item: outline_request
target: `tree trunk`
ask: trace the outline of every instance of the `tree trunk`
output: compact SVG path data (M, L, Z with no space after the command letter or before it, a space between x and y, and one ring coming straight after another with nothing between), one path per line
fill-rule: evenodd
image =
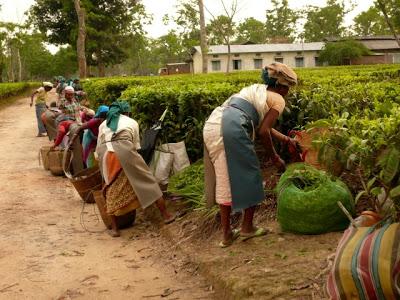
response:
M14 74L13 57L13 49L11 43L11 42L8 43L9 53L9 62L8 77L8 81L10 82L14 82Z
M20 51L19 48L16 48L16 56L18 67L18 82L22 82L22 64L20 55Z
M85 50L86 31L85 18L85 9L81 7L81 5L80 0L74 0L75 9L78 17L78 22L79 30L78 28L77 49L78 62L79 70L79 75L81 79L86 78L87 68Z
M385 5L385 3L381 0L377 0L377 2L381 11L383 14L386 22L390 29L390 30L395 38L400 48L400 38L397 34L393 24L390 19L387 12Z
M207 56L208 52L207 45L207 35L206 31L205 18L203 0L198 0L199 9L200 13L200 40L202 56L202 73L207 73L208 71L208 61Z

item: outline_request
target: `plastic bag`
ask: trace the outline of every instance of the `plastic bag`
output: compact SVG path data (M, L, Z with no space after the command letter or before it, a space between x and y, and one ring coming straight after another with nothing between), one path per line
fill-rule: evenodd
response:
M174 158L174 154L170 152L161 150L156 150L154 151L152 159L150 163L150 168L158 183L164 185L168 183L168 180L171 174Z

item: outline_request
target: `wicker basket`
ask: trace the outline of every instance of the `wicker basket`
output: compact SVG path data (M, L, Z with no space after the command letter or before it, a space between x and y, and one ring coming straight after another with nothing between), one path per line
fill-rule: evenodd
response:
M51 173L52 174L56 176L60 176L64 175L63 165L63 161L64 151L62 150L53 150L48 152L49 169ZM71 155L71 151L67 151L66 153L67 157Z
M108 229L111 229L111 217L107 214L106 209L106 205L104 197L102 191L94 191L93 194L96 203L100 213L103 222ZM118 228L121 229L129 227L133 225L135 221L136 215L136 210L134 210L124 215L116 217L116 220Z
M48 155L51 150L51 146L44 146L40 148L39 153L39 165L42 165L45 170L49 170L49 160Z
M94 168L85 169L69 179L81 197L84 202L89 203L95 203L95 200L93 194L94 191L101 190L102 186L102 177L100 171L98 167L92 167Z
M325 162L320 162L318 158L319 154L319 147L313 145L313 140L324 136L329 133L329 129L325 128L314 128L307 131L301 131L296 134L295 139L299 142L300 146L303 151L303 158L304 162L318 169L328 170L327 163ZM332 167L330 171L335 175L338 176L343 172L343 166L338 161L334 161Z

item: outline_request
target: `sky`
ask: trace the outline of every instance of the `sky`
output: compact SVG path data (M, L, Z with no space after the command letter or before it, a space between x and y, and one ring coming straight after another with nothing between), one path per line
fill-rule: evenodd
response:
M163 24L162 19L165 14L173 15L176 10L177 0L142 0L142 3L146 6L146 10L153 15L153 20L151 25L145 26L149 36L156 38L167 33L169 29L174 28L173 24L166 26ZM0 0L1 9L0 16L1 21L23 22L24 18L24 12L36 1L32 0ZM238 0L240 10L235 21L239 22L249 17L253 17L260 20L265 20L265 13L266 9L271 8L271 3L267 0ZM372 4L374 0L353 0L356 5L354 10L346 16L346 25L351 25L353 18L359 13L368 9ZM289 0L289 6L294 9L299 9L307 5L323 6L327 2L322 0ZM215 15L223 14L223 8L220 0L203 0L206 8ZM224 0L228 7L233 0ZM210 20L210 15L206 12L206 18Z

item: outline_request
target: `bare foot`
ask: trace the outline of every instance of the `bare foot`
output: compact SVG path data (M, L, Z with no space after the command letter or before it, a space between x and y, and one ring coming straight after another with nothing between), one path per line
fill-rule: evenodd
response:
M120 233L119 230L116 230L112 229L107 231L110 236L113 237L120 237Z

